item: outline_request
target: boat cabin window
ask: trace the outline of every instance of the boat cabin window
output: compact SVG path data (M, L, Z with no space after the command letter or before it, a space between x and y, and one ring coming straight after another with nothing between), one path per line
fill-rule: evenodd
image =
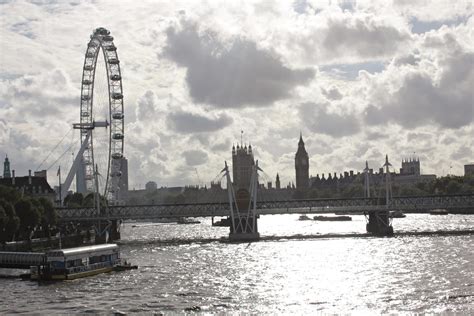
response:
M51 261L50 264L52 268L62 269L65 268L65 265L64 261Z

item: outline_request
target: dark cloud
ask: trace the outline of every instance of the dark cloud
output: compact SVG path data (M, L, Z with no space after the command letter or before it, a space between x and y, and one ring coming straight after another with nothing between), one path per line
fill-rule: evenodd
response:
M207 162L208 158L208 156L206 152L199 150L191 150L183 152L183 155L188 166L194 166L203 164Z
M474 70L473 66L474 58L474 53L464 53L455 55L444 61L445 68L438 83L434 82L432 77L424 73L409 73L405 78L401 88L385 100L380 100L380 108L369 104L365 113L365 121L370 124L383 124L390 121L397 123L405 127L412 128L422 125L433 124L449 128L458 128L473 123L474 96L472 85L474 81Z
M199 35L196 25L188 23L183 23L183 27L180 31L172 27L167 30L167 43L163 55L187 69L186 78L189 89L190 95L194 102L204 103L224 108L233 108L251 105L258 106L267 106L278 100L290 97L292 91L296 86L308 83L315 76L315 71L310 68L292 70L285 66L279 57L270 52L257 48L256 43L245 39L235 38L227 46L218 40L216 35L209 31Z
M212 148L211 148L213 152L218 151L228 151L231 147L230 141L228 140L226 140L226 141L222 143L218 143L212 146Z
M229 125L233 122L233 119L225 114L219 115L215 117L208 117L197 114L180 111L168 114L167 119L167 123L170 128L177 132L182 133L188 133L211 132L216 131L225 127Z
M342 99L343 96L340 91L335 87L333 87L327 90L322 88L321 87L321 91L324 96L328 99L333 100L338 100Z
M362 57L373 58L391 56L400 49L401 44L409 40L409 34L399 30L393 26L386 25L373 19L364 19L360 18L354 19L347 17L343 19L333 19L328 21L328 27L325 38L322 44L332 56L347 56L348 54Z
M473 153L473 152L472 148L465 146L460 146L456 151L452 153L450 157L455 161L457 161L461 160L465 158L470 159L472 159Z
M140 97L137 102L136 112L136 116L139 121L144 121L152 119L152 120L157 118L155 116L157 99L155 95L152 91L148 90L145 94Z
M314 132L325 134L335 137L349 136L358 133L360 130L360 126L356 117L349 115L343 115L335 113L331 113L327 112L328 104L305 103L300 106L299 112L300 118L307 128Z

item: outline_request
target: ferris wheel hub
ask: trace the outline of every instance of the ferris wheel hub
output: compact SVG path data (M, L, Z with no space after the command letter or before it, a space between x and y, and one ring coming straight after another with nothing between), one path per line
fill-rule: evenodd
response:
M111 125L109 123L106 119L106 121L94 121L91 123L74 123L73 126L74 129L88 130L92 130L96 127L104 127L106 128Z

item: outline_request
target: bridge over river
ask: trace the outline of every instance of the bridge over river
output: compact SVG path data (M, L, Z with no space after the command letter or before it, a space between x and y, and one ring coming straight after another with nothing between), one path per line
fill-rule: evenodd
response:
M256 206L256 214L260 215L283 214L320 214L340 212L347 212L363 214L369 212L383 212L397 210L407 213L427 213L435 209L456 210L474 211L474 194L467 194L463 195L444 195L393 197L387 206L381 199L375 198L316 199L268 201L257 201ZM111 206L102 210L99 215L96 208L58 208L60 222L82 222L102 220L150 220L162 218L191 217L208 217L231 216L230 203L200 203L178 204L137 205Z

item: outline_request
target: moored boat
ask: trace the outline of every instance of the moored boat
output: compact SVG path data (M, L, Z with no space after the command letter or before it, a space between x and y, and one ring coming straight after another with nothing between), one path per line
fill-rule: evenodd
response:
M389 216L391 218L404 218L407 216L404 213L398 210L396 211L390 211Z
M353 219L349 216L315 216L312 218L316 221L350 221Z
M31 280L71 280L75 279L113 271L115 267L120 266L121 262L119 247L115 244L105 244L101 245L97 245L64 249L52 250L45 253L45 264L38 266L31 266Z
M212 218L212 226L221 227L230 227L231 225L231 221L230 217L227 217L214 222L214 218Z
M447 210L443 209L437 209L430 211L429 215L447 215L449 214Z
M179 219L178 217L177 224L200 224L201 222L197 220L187 218L183 217L180 217Z

